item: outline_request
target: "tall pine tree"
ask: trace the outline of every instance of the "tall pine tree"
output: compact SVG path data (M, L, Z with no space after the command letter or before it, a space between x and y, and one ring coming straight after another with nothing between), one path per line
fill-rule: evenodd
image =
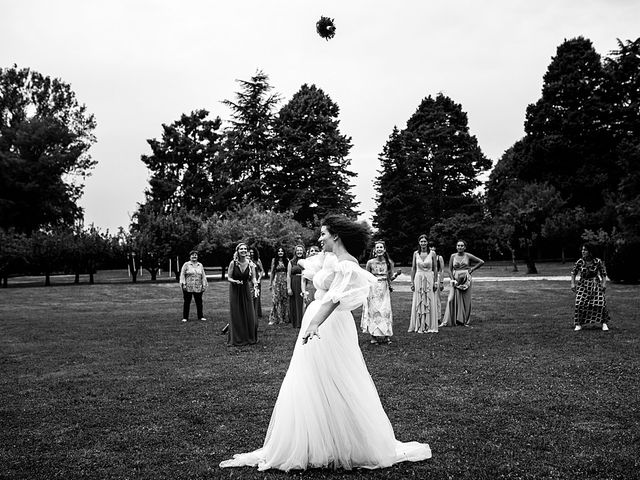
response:
M265 182L265 171L273 162L274 140L273 125L274 109L280 100L279 95L270 93L273 88L269 83L269 78L264 72L258 71L250 80L238 80L240 91L236 92L235 101L227 100L222 101L231 109L230 127L226 131L227 138L225 147L227 170L231 183L226 195L228 203L245 203L254 201L262 205L269 206L271 202L271 189Z
M351 186L349 180L357 175L348 169L350 161L347 157L351 148L351 139L340 133L338 116L340 108L328 95L314 85L309 86L304 84L288 103L281 108L274 125L275 138L277 139L277 153L271 170L267 176L267 182L273 194L272 199L274 208L278 211L291 211L295 219L304 224L308 224L330 213L341 213L352 217L356 215L354 195L350 193Z
M398 258L409 258L420 234L429 232L432 226L441 220L457 213L473 214L481 209L473 191L482 184L478 176L490 168L492 162L484 156L475 137L469 133L467 116L461 106L445 95L439 94L436 98L428 97L423 100L416 111L407 122L407 127L399 132L395 128L380 158L382 169L376 183L378 205L375 212L374 225L378 228L380 236L389 242L390 250Z
M198 110L187 114L183 114L180 119L169 125L162 125L163 131L161 139L149 139L148 143L152 151L152 155L143 155L141 159L151 172L150 187L147 191L147 207L158 212L166 213L183 210L204 214L225 210L227 206L222 198L228 181L222 166L221 149L222 135L220 131L221 123L220 118L208 119L209 112L205 110Z

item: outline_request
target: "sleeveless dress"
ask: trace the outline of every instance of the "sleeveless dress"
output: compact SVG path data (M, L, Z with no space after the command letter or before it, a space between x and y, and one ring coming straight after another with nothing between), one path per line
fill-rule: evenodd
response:
M408 332L416 332L420 333L429 332L438 332L438 327L439 314L436 304L436 295L433 290L434 282L434 265L432 265L432 256L430 253L424 261L418 252L414 252L416 267L416 271L414 279L414 289L412 302L411 317Z
M358 342L358 334L351 311L366 301L370 286L375 281L373 276L351 261L340 261L332 254L314 256L302 261L305 275L313 279L316 290L315 299L306 310L288 370L283 381L271 418L263 447L252 452L234 455L233 459L221 462L220 467L257 466L259 470L277 469L286 471L319 467L344 468L383 468L402 461L419 461L432 457L429 445L416 442L403 443L396 440L391 424L381 404L378 393L366 367ZM340 303L318 330L319 338L315 337L303 346L301 337L323 303Z
M386 263L373 262L372 266L373 274L376 276L377 280L370 288L369 296L363 306L361 321L361 327L362 331L376 337L388 337L393 335L392 325L393 321L389 283L388 280L388 267Z
M256 320L256 314L253 302L252 284L249 265L243 272L237 262L234 262L234 266L232 272L232 278L243 281L241 285L233 283L229 283L229 291L230 313L231 318L227 335L227 346L240 346L257 343L258 333L258 324Z
M269 324L289 323L289 299L287 289L286 277L287 273L287 266L283 261L276 259L276 263L274 277L272 284L272 309L269 316Z
M289 298L289 318L291 323L294 328L300 328L303 315L304 300L301 294L302 290L302 268L297 263L291 265L291 281L290 279L291 289L293 294Z
M471 290L472 278L469 272L470 265L469 256L465 253L462 257L454 253L453 271L452 274L458 285L454 286L450 283L450 289L443 320L443 324L447 326L465 325L469 325L470 321L471 307Z

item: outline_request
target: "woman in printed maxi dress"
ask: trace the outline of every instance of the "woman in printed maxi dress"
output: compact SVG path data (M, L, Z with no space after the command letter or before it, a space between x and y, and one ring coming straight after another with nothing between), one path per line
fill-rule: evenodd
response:
M325 253L302 260L305 276L312 279L317 289L316 298L307 308L288 369L280 389L262 448L246 453L234 455L233 459L221 462L219 467L257 466L259 470L277 469L285 471L312 468L374 469L388 467L401 461L419 461L432 457L428 444L415 442L402 443L396 439L392 426L382 406L378 393L364 361L358 342L358 334L351 311L363 304L375 279L371 274L360 268L354 255L359 255L366 247L368 232L362 225L340 216L329 216L323 221L320 238ZM228 420L232 426L234 420L231 416Z
M371 344L391 343L390 337L393 336L393 318L391 306L391 282L399 275L400 271L393 273L393 264L386 250L386 244L382 241L376 241L372 253L372 258L366 263L366 270L376 276L377 282L372 285L367 300L363 305L361 324L362 331L371 335Z
M284 249L281 247L277 249L276 257L272 261L270 272L270 284L269 288L272 292L272 309L269 316L269 325L285 323L289 323L289 299L287 291L287 273L288 259L286 258Z
M588 245L583 245L581 250L582 256L576 263L571 273L571 288L576 294L574 317L575 330L579 332L585 324L599 323L604 331L609 330L608 325L610 318L605 296L607 273L603 262L592 255L592 247ZM576 284L576 276L580 277Z

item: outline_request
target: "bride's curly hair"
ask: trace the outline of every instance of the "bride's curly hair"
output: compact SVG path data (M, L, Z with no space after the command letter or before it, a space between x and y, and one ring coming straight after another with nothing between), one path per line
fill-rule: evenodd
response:
M362 252L367 248L370 240L370 234L368 226L364 223L357 222L341 215L329 215L322 220L321 225L325 226L330 234L336 235L340 238L346 249L350 254L357 258L361 256Z

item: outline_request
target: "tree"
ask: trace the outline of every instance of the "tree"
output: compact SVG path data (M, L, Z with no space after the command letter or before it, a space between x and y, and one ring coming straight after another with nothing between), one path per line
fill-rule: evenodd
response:
M565 41L560 45L545 74L541 98L534 104L528 106L525 124L525 137L521 154L516 157L517 177L527 182L549 183L554 186L570 208L581 206L588 212L595 212L604 205L603 191L612 191L618 183L619 173L615 160L612 130L612 107L606 74L600 56L594 49L590 40L580 37Z
M508 244L518 243L525 251L525 258L527 266L527 273L532 274L538 272L535 264L536 252L541 236L542 229L546 220L558 212L565 204L557 191L553 186L546 184L529 183L520 188L514 188L505 192L496 220L498 224L513 225L513 240L508 242Z
M473 214L482 211L482 206L474 192L481 184L478 176L490 168L492 162L483 155L475 137L469 133L467 117L461 106L440 93L435 99L430 96L423 100L416 111L407 122L407 127L399 132L395 128L380 158L382 166L376 185L378 200L374 222L382 236L392 245L403 245L399 247L389 247L408 258L419 234L429 231L434 224L457 213ZM411 214L411 219L400 234L397 217L403 214L408 208ZM413 240L408 244L403 236Z
M199 246L205 253L209 259L214 259L215 263L221 265L225 269L232 257L235 248L239 242L243 241L259 250L266 269L270 260L275 254L277 248L282 247L288 252L292 251L294 246L299 243L306 244L314 238L314 231L303 226L293 218L291 212L279 212L266 211L259 206L251 204L243 207L232 209L222 214L212 216L204 223L202 233L202 241Z
M614 107L613 131L616 142L617 165L621 173L615 194L615 208L617 215L617 226L623 236L634 241L640 241L640 37L634 41L618 42L618 49L611 52L611 57L605 60L605 67L611 78L611 85L610 90Z
M483 257L489 254L495 247L495 243L492 238L491 225L487 218L480 212L472 214L458 213L443 219L432 226L429 232L429 239L435 241L439 246L439 252L444 253L448 250L453 254L454 244L458 239L463 239L476 254ZM412 243L415 247L416 242Z
M28 234L40 228L51 228L62 225L69 226L82 217L83 211L76 203L82 193L84 180L95 163L86 152L95 141L93 134L96 124L93 115L88 114L85 106L79 104L70 86L59 79L53 79L26 68L20 69L15 66L7 69L0 69L0 227L11 228Z
M223 198L225 189L228 185L228 180L224 170L221 154L222 135L220 131L221 123L220 118L208 119L209 112L201 109L181 115L180 119L169 125L162 124L163 133L160 140L154 139L147 140L152 151L152 155L142 155L141 159L151 172L150 187L146 193L148 205L157 211L172 212L182 209L206 214L225 209Z
M0 278L2 282L2 287L7 289L8 283L8 278L11 274L20 272L24 270L27 264L31 247L30 238L25 234L17 232L13 229L6 230L0 227Z
M338 213L353 217L357 215L355 198L349 191L351 187L349 180L357 175L348 170L350 162L347 156L351 148L351 139L340 133L338 120L339 108L322 90L313 85L304 84L288 103L281 108L274 124L274 131L278 146L273 168L267 173L266 180L272 192L277 192L272 199L274 208L278 211L292 211L294 219L305 224L310 224L330 213Z
M222 102L231 109L231 127L226 130L225 160L230 183L225 193L228 205L255 201L268 206L271 192L265 182L264 169L272 165L274 148L273 117L273 110L280 100L279 94L269 94L272 89L267 75L260 70L249 80L237 80L241 87L240 91L236 93L236 101L226 100Z

